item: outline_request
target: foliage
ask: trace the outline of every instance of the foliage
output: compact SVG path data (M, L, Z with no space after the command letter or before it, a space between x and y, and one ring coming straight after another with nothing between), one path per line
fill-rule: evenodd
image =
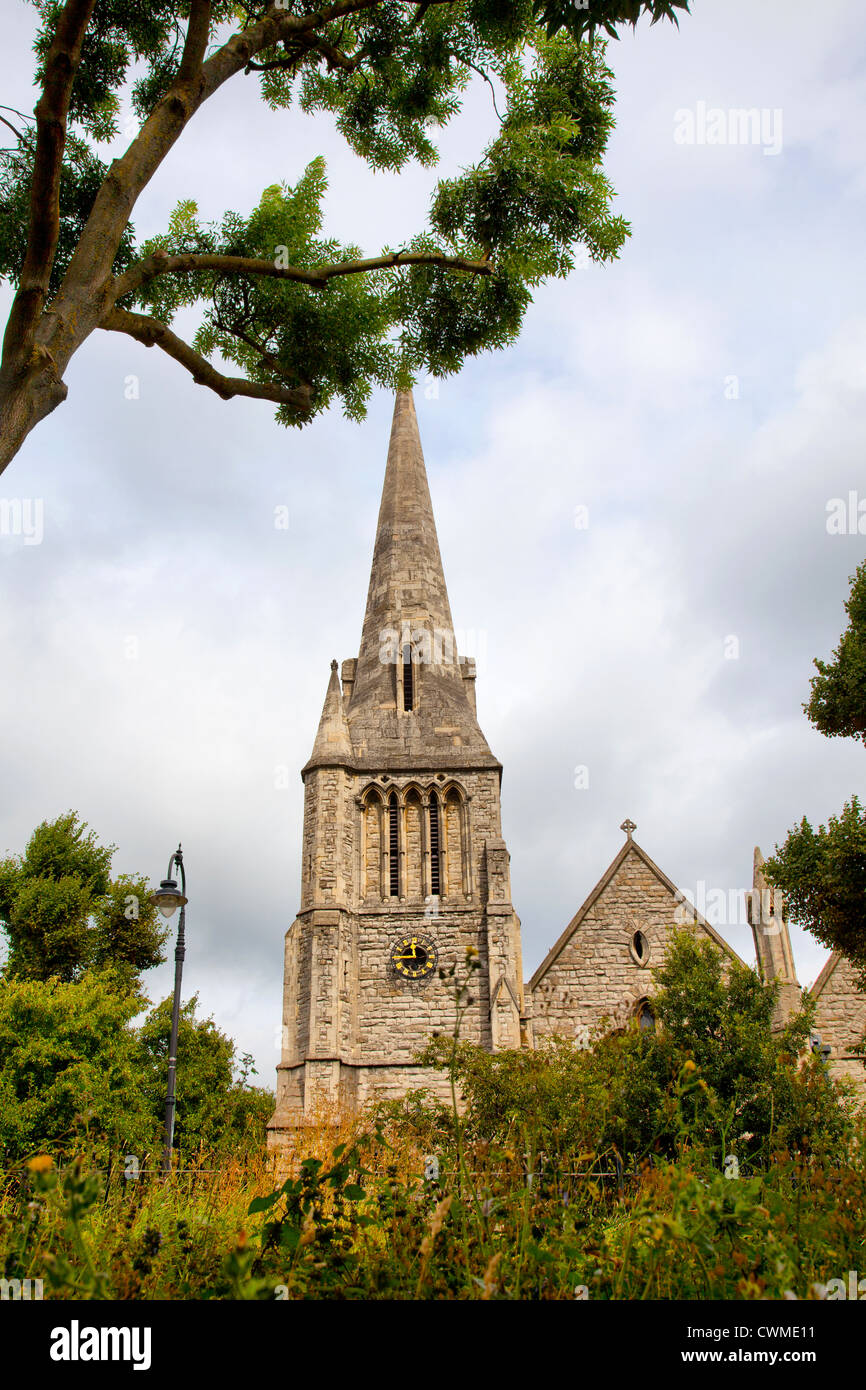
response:
M0 862L0 922L10 943L7 970L11 976L46 981L52 977L67 982L79 979L86 971L108 968L124 976L131 989L137 984L139 972L161 963L166 930L149 899L144 878L126 875L111 880L110 869L115 846L99 846L94 834L73 810L50 822L43 822L32 835L23 856L11 856Z
M866 988L866 824L866 811L856 796L846 803L840 816L828 818L828 824L814 829L806 817L789 834L773 858L766 860L765 871L768 878L784 892L790 915L831 949L840 951L859 968Z
M642 14L651 15L652 25L664 18L678 25L677 9L688 12L690 0L587 0L587 4L578 4L573 0L534 0L534 11L540 23L547 25L550 33L564 27L576 38L592 37L597 30L604 30L611 38L618 39L617 25L629 24L635 29Z
M299 1152L284 1157L277 1183L252 1153L245 1168L216 1156L223 1173L176 1169L168 1181L125 1181L116 1169L103 1181L79 1161L58 1173L47 1155L9 1173L0 1208L0 1256L6 1277L47 1277L55 1297L275 1299L679 1299L824 1298L833 1279L856 1265L863 1235L857 1216L866 1198L866 1130L820 1067L790 1068L788 1088L773 1077L782 1117L797 1147L751 1151L752 1171L733 1169L724 1144L707 1143L706 1122L741 1088L726 1055L733 1050L753 1082L797 1043L797 1028L770 1042L756 1034L771 1014L775 991L735 973L728 979L702 947L684 933L668 956L654 1000L657 1018L668 1020L656 1035L636 1030L599 1041L590 1050L556 1043L540 1053L485 1054L459 1044L460 1015L470 1004L475 961L470 950L464 971L450 971L458 1018L453 1035L433 1044L453 1083L451 1114L417 1094L348 1125L345 1139L333 1146L333 1115L298 1136ZM716 1089L710 1086L687 1051L699 1053ZM607 1147L579 1148L599 1135ZM465 1090L460 1116L456 1080Z
M466 1104L465 1127L473 1139L506 1142L515 1135L528 1134L535 1148L552 1158L568 1153L591 1153L633 1165L651 1155L680 1156L686 1132L689 1148L706 1153L709 1161L720 1164L731 1151L749 1165L768 1161L774 1149L788 1145L799 1151L814 1147L838 1152L849 1131L845 1087L831 1080L818 1061L796 1062L812 1027L810 1005L777 1034L770 1027L778 986L764 984L752 970L724 960L718 948L684 930L673 937L665 963L657 972L652 1006L660 1027L652 1033L634 1026L625 1033L597 1037L590 1049L560 1038L529 1051L493 1053L461 1043L452 1062L451 1042L434 1039L418 1059L427 1066L454 1067Z
M143 1152L153 1138L142 1086L139 1045L131 1022L141 1005L115 976L103 971L87 974L75 983L16 978L0 979L0 1145L7 1161L50 1146L58 1154L75 1153L87 1133L101 1160L109 1153Z
M115 846L102 846L74 811L38 826L23 855L0 861L0 914L10 945L9 960L0 980L0 1139L8 1157L20 1157L40 1145L68 1155L87 1133L101 1154L143 1153L160 1140L164 1119L171 999L153 1008L138 1029L132 1023L147 1005L139 973L160 963L167 929L150 902L146 880L132 876L110 877ZM236 1079L235 1045L208 1020L196 1020L197 995L183 1005L179 1032L175 1142L178 1152L224 1147L239 1151L263 1143L265 1123L274 1106L271 1093L249 1084L253 1059L242 1057Z
M851 591L845 607L850 620L835 652L832 664L815 659L818 676L811 678L811 699L804 707L811 722L828 737L847 736L866 742L866 560L851 577Z
M33 426L67 396L63 375L73 354L97 326L159 347L226 400L237 394L272 400L282 423L300 425L339 397L348 415L359 419L374 386L407 387L418 373L453 374L467 358L514 341L536 285L569 274L578 247L600 264L617 257L630 228L612 209L613 190L601 168L613 123L613 92L599 35L646 15L675 22L685 0L595 0L586 8L553 0L457 0L447 5L364 0L313 12L296 0L212 0L100 1L90 14L55 0L31 0L39 15L36 80L44 86L34 125L21 113L1 117L16 143L0 155L0 276L17 287L0 372L8 429L0 434L0 467L5 467ZM278 181L264 191L257 207L202 226L192 197L181 198L164 232L137 247L130 217L144 188L200 107L232 77L254 75L266 105L331 118L350 149L374 171L437 164L434 134L458 114L470 83L481 77L488 86L498 130L477 161L434 188L427 225L402 244L365 259L350 238L323 235L321 203L326 186L325 162L315 158L295 186ZM96 149L117 136L124 98L141 123L125 153L107 168ZM193 344L182 343L169 326L179 307L198 305L202 319ZM211 359L217 356L242 368L243 377L225 377Z
M420 1154L395 1162L394 1135L374 1128L332 1148L325 1159L303 1157L275 1188L262 1160L224 1164L222 1173L178 1170L167 1184L156 1177L127 1182L119 1171L100 1178L82 1160L57 1170L46 1157L9 1176L0 1194L0 1267L5 1277L45 1277L54 1298L381 1299L573 1300L826 1298L831 1281L861 1266L863 1205L866 1201L866 1131L858 1130L840 1162L782 1153L761 1173L734 1178L688 1161L658 1159L617 1184L587 1157L581 1175L534 1161L529 1171L498 1145L475 1145L468 1151L479 1200L458 1194L455 1163L444 1154L438 1182L424 1181ZM307 1136L317 1147L327 1131Z
M263 1142L265 1125L273 1110L273 1094L246 1084L249 1074L255 1072L250 1058L244 1057L240 1077L235 1081L235 1045L229 1037L217 1029L212 1019L196 1019L197 994L182 1005L179 1022L176 1092L175 1144L179 1152L190 1153L203 1148L215 1152L221 1149L237 1152L243 1140L255 1147ZM164 1119L172 1006L172 998L167 998L150 1011L138 1033L142 1054L142 1087L147 1099L148 1111L157 1130Z
M859 968L862 986L866 989L866 812L854 795L839 816L832 816L815 831L806 816L765 863L766 879L784 892L790 916L826 946L840 952ZM804 707L811 722L827 737L846 736L866 741L866 561L851 578L852 588L845 608L851 620L835 652L833 664L815 660L819 675L812 678L812 697Z

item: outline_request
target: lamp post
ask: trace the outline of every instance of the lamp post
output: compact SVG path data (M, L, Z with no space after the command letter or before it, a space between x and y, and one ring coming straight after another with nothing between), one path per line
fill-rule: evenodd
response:
M166 878L161 881L160 888L150 896L150 900L168 921L179 906L180 912L175 958L175 976L169 1057L167 1091L165 1113L165 1143L163 1159L163 1174L170 1174L171 1166L176 1100L176 1061L179 1020L182 968L185 955L185 907L187 903L185 874L181 844L170 859ZM171 876L176 865L180 872L181 887L179 892L177 881Z

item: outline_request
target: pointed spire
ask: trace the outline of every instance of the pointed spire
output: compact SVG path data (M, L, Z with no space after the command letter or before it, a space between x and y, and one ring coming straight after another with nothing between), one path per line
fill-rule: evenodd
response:
M332 659L330 677L324 702L323 709L312 753L304 771L313 766L327 766L351 761L353 754L343 703L337 661Z
M453 643L453 625L412 393L401 392L396 397L384 484L381 499L359 661L356 690L363 687L364 680L381 674L381 650L389 645L386 633L394 632L393 642L402 648L403 628L421 628L448 633Z
M455 636L412 393L400 392L396 399L357 669L347 715L354 749L363 759L401 755L414 763L441 761L447 751L462 750L462 756L498 766L485 741L468 698ZM410 706L397 696L403 689L403 663L406 646L413 650Z

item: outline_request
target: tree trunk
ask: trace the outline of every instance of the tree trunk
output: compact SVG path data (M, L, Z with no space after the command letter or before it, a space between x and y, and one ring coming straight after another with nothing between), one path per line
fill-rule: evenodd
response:
M67 397L68 388L58 376L52 359L44 350L36 349L43 360L28 372L11 375L5 381L0 374L0 475L20 450L32 429Z

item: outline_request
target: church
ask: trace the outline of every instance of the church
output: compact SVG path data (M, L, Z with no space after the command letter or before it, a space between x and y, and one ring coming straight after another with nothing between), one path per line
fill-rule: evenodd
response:
M475 661L458 653L413 398L401 392L396 399L359 653L332 668L310 759L303 768L304 804L300 910L285 939L282 1045L268 1145L278 1150L323 1101L352 1113L373 1098L395 1098L423 1085L445 1097L448 1079L412 1060L434 1033L450 1034L454 1025L453 981L439 977L473 950L479 963L460 1037L492 1051L534 1046L553 1034L587 1041L601 1027L652 1026L652 970L661 963L671 933L687 922L731 960L740 959L720 934L685 898L634 838L635 825L626 818L621 850L530 979L524 983L519 920L511 900L509 851L502 837L500 807L501 767L475 716ZM866 1027L866 1002L848 962L834 954L811 991L819 999L816 1033L831 1067L863 1084L864 1067L851 1051ZM797 1009L800 998L783 902L763 881L761 852L756 850L749 912L760 973L781 982L775 1026Z

